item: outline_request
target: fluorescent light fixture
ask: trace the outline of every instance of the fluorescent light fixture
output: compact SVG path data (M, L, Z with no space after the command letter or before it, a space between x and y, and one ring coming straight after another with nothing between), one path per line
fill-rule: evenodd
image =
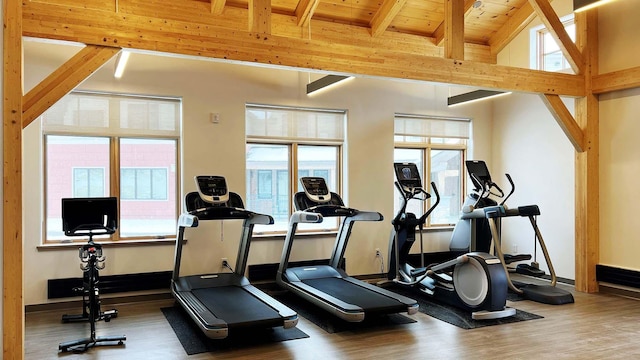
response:
M319 92L320 90L324 90L334 86L346 80L354 78L352 76L332 75L328 75L319 79L307 84L307 95L315 94Z
M114 75L115 78L121 78L125 69L125 67L131 53L125 50L121 50L121 51L118 55L116 61L116 65Z
M578 12L585 11L604 4L607 3L614 1L612 0L573 0L573 4L574 12Z
M501 96L511 94L511 92L507 92L488 90L476 90L474 91L449 97L447 101L447 104L449 107L484 100Z

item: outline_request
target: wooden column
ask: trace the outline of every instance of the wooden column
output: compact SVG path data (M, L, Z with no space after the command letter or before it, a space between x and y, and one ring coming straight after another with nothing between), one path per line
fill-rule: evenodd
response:
M597 8L576 14L576 44L582 53L585 63L584 69L586 96L577 99L575 103L576 121L583 130L585 151L576 153L575 166L575 223L576 281L575 286L576 290L586 292L598 292L598 285L596 280L595 267L599 260L599 109L598 96L593 93L592 77L598 74L598 45Z
M22 98L23 92L22 69L22 2L18 0L3 0L4 18L3 47L4 72L3 89L3 271L3 359L24 359L24 316L23 293L23 251L22 228L22 189L21 185L22 175L22 146Z

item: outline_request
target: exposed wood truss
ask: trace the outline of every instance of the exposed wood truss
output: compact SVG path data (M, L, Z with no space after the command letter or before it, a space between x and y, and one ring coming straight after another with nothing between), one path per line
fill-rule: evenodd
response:
M4 359L23 359L23 324L21 158L21 129L122 47L291 67L456 84L540 94L576 150L576 288L581 291L596 291L595 266L598 260L598 93L640 86L640 68L597 76L597 19L594 10L576 17L578 45L572 44L547 0L486 0L476 9L474 1L432 0L368 0L352 1L330 0L176 0L169 2L158 0L34 0L30 1L4 0L4 89L3 126L4 130L3 277L3 327ZM496 56L538 14L547 25L578 75L551 73L496 65ZM87 47L24 97L22 93L22 54L21 35L85 43ZM575 119L570 115L559 96L577 97Z
M25 95L22 104L23 108L22 125L23 129L39 116L47 109L72 90L100 67L121 50L117 48L93 45L88 45L44 80Z

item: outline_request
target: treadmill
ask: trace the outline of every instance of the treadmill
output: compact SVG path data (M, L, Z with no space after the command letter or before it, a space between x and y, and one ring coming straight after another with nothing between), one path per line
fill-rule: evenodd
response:
M175 264L172 277L171 289L174 297L208 338L215 339L226 338L234 329L262 327L264 328L281 326L285 328L295 327L299 319L295 312L250 284L248 279L244 276L254 224L274 224L271 216L245 210L242 198L236 193L228 192L225 178L220 176L195 176L198 191L187 194L185 198L186 212L182 213L178 220L178 235L175 252ZM211 220L238 219L243 220L241 240L234 272L184 276L179 275L185 229L197 227L200 221Z
M302 177L301 182L305 192L298 192L293 199L297 211L291 216L276 280L280 286L344 320L351 322L362 322L368 314L385 314L403 312L410 314L417 313L419 305L416 301L351 277L340 267L353 226L356 221L382 221L384 216L377 212L362 211L346 207L338 194L330 192L324 178L318 177ZM329 265L320 265L288 268L289 259L298 223L321 223L324 217L343 217L330 260Z

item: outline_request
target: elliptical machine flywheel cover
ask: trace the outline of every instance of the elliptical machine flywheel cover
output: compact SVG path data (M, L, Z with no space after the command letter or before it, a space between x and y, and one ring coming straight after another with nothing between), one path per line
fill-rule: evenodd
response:
M469 307L474 308L482 305L485 301L488 295L490 285L486 269L483 265L483 262L469 255L468 262L456 264L453 274L453 281L455 290L460 300Z

